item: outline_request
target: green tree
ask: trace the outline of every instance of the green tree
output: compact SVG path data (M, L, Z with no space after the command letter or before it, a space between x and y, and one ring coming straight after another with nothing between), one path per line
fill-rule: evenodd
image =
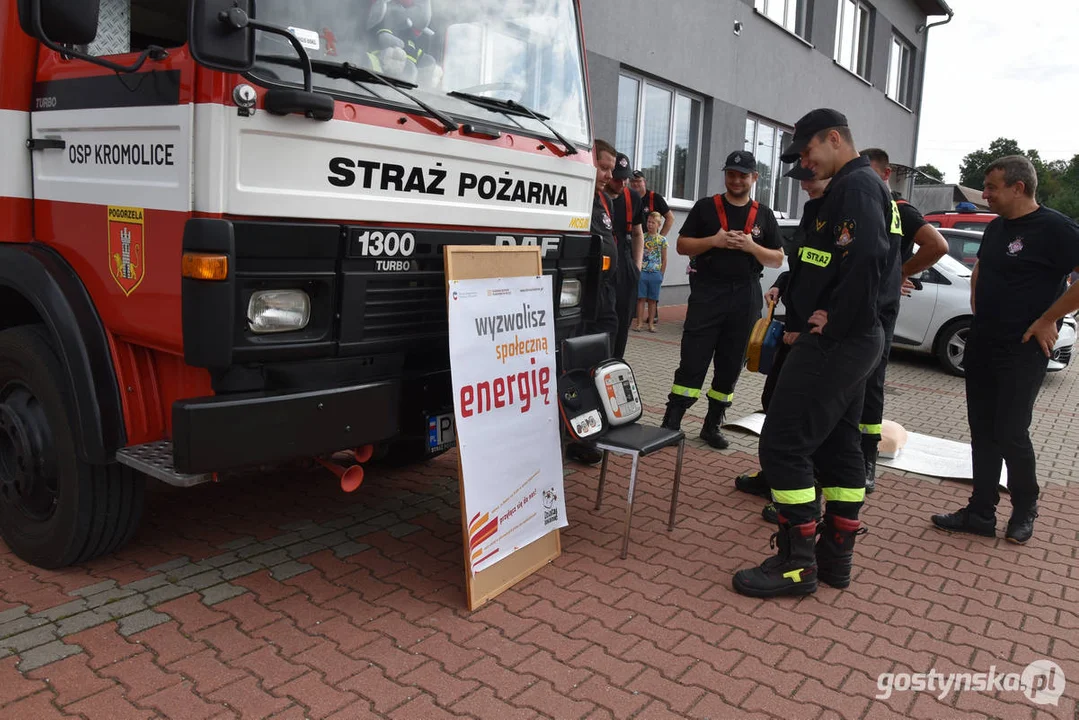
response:
M1015 139L998 138L992 142L987 150L980 149L966 155L961 162L960 171L960 184L978 190L983 190L985 168L996 159L1010 155L1024 155Z
M915 167L918 171L936 179L941 182L944 182L944 173L932 164L925 164ZM915 184L926 184L929 182L925 177L918 175L915 180Z

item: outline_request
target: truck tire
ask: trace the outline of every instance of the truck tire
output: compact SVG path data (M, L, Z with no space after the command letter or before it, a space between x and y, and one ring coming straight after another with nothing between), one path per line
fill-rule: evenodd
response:
M90 465L78 459L73 435L71 403L61 362L44 325L27 325L0 331L0 535L17 557L40 568L52 569L80 563L117 550L131 538L141 519L145 490L145 477L120 464Z

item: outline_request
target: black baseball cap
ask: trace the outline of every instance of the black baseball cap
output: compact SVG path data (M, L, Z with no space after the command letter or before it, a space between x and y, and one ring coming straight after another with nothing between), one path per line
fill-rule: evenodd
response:
M633 178L645 178L645 175L643 171L639 169L635 169L637 170L633 170L632 175Z
M613 173L613 178L617 180L628 180L632 175L632 168L628 158L624 153L617 153L616 157L615 166Z
M724 166L723 171L734 170L746 174L757 172L757 166L755 158L752 153L745 151L735 151L728 155Z
M784 174L784 176L800 181L806 181L815 179L815 174L812 170L802 167L800 163L795 163L793 167Z
M798 120L795 126L793 138L791 144L782 151L780 158L782 162L789 163L798 160L802 151L816 134L829 128L841 126L848 126L847 118L841 113L835 110L826 108L819 108L811 111Z

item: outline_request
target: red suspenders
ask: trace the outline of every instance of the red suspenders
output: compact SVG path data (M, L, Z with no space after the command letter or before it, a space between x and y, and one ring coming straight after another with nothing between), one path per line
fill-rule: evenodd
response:
M722 229L728 232L728 221L723 202L722 195L717 194L713 198ZM748 216L746 226L744 232L751 234L757 215L759 205L757 201L753 201Z

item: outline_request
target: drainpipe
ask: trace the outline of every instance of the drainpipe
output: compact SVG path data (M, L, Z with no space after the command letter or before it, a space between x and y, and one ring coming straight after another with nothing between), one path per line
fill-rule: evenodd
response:
M917 156L920 139L920 123L922 116L922 103L924 91L925 57L926 53L923 51L921 60L922 70L922 86L920 89L918 107L918 124L916 125L914 137L912 162L916 163ZM945 11L947 15L946 19L932 23L918 25L915 30L916 34L927 33L929 28L940 26L951 22L954 16L954 10L943 0L938 0ZM928 37L926 43L926 52L928 49Z

